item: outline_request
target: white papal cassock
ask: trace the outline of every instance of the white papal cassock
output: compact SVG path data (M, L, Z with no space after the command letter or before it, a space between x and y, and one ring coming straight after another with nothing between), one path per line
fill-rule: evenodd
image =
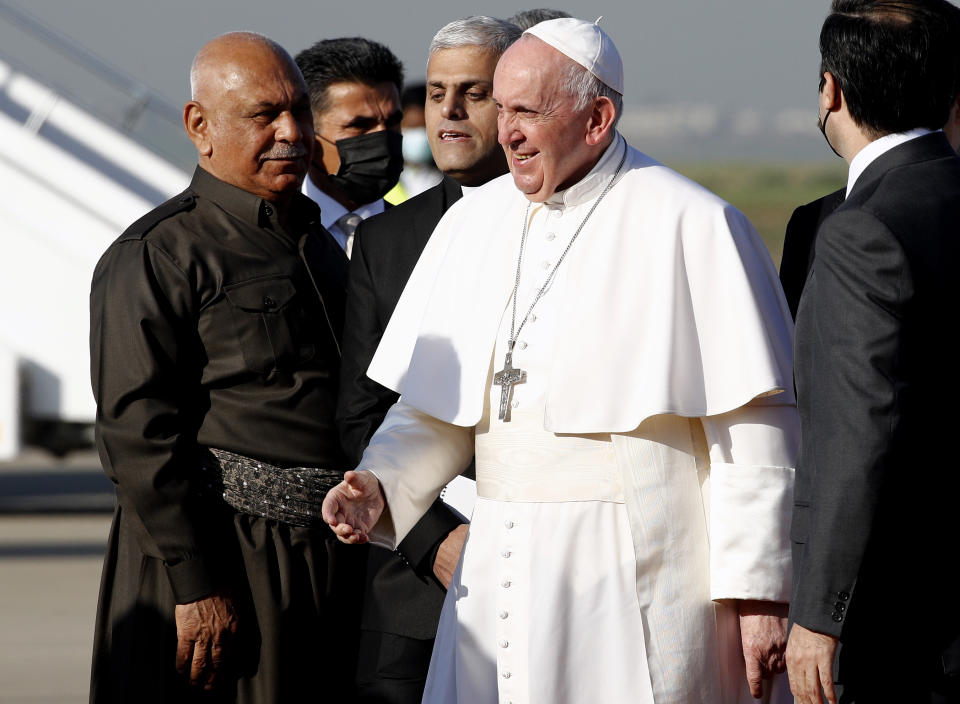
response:
M749 222L722 201L631 148L619 136L584 181L532 208L518 294L518 324L574 232L628 150L622 174L584 229L518 338L513 361L528 377L514 392L510 424L496 419L501 389L490 384L493 372L501 368L510 330L511 295L526 203L506 176L464 197L441 221L399 304L368 373L403 395L371 442L360 466L379 476L389 508L374 530L374 541L392 548L476 452L478 499L466 547L443 609L424 702L616 702L705 704L748 701L734 599L787 600L790 580L788 530L797 429L791 381L791 324L769 256ZM772 700L788 700L785 677L780 679Z

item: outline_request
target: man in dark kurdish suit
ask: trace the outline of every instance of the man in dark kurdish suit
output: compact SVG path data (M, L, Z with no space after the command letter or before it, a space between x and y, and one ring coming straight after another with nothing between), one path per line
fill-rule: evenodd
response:
M199 165L188 189L137 221L108 249L95 270L91 294L92 381L97 404L97 444L105 470L116 485L118 503L107 548L97 618L91 688L91 702L240 702L258 704L317 700L321 685L334 688L332 701L349 701L352 695L333 674L355 666L355 650L349 645L362 584L362 563L346 569L336 543L311 507L349 466L340 446L335 420L347 258L320 224L319 208L299 193L314 143L310 104L303 78L290 56L272 41L252 33L231 33L212 40L197 53L191 71L192 98L184 108L185 129L199 152ZM348 643L335 644L324 632L345 627Z
M945 407L958 395L955 352L942 342L944 323L954 318L959 303L954 270L960 247L960 161L941 131L956 97L956 7L941 0L836 0L820 34L822 88L819 97L820 125L829 143L850 165L846 199L818 229L814 260L796 318L796 379L802 428L793 520L794 580L787 661L792 690L801 704L821 701L821 686L829 702L930 702L942 694L945 649L960 636L960 585L951 556L956 552L956 503L960 482L951 441L955 423Z
M337 409L343 445L353 465L357 464L370 439L398 395L367 378L366 371L407 280L440 217L464 192L507 172L507 163L497 140L497 109L492 97L493 73L501 53L520 36L520 29L502 20L478 16L452 22L436 33L429 50L425 120L433 158L445 177L438 185L384 213L361 222L356 234L349 276L340 399ZM357 676L361 702L420 703L445 590L457 563L466 532L462 517L439 499L395 551L371 546L361 636L360 660Z

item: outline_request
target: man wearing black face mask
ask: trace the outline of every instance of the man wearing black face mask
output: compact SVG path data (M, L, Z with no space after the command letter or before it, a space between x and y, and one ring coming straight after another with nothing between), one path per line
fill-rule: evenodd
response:
M396 183L402 169L400 92L403 80L403 69L395 55L383 45L360 37L322 40L300 53L294 58L306 80L313 112L316 141L313 160L302 191L320 206L322 223L350 257L354 232L361 220L384 211L383 197Z

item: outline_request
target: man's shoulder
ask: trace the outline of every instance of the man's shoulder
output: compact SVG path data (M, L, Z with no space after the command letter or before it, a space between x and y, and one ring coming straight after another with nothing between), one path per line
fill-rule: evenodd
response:
M623 187L619 189L621 194L639 207L648 207L651 199L681 209L701 207L706 208L720 208L731 207L726 201L699 183L631 146L624 168Z
M846 186L814 200L808 203L798 206L793 212L790 220L821 222L825 217L831 213L844 201L846 194Z
M363 221L360 226L364 237L380 236L384 233L394 232L397 226L415 219L425 210L436 209L443 201L445 197L445 184L442 182L419 194L409 199Z
M878 213L887 212L894 215L920 212L932 203L945 199L955 202L960 202L955 196L960 188L960 160L949 145L942 133L932 133L901 144L881 155L865 169L854 186L844 205L844 209L865 209Z
M197 204L197 197L192 190L187 189L147 213L132 224L120 235L117 242L137 240L142 240L154 232L165 223L168 223L182 214L192 212Z
M795 208L787 224L785 238L787 240L794 240L799 238L812 241L821 224L843 203L846 196L846 186L835 191Z

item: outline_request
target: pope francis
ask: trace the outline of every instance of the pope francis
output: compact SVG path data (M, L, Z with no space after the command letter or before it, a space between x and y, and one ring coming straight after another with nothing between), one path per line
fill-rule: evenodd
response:
M512 173L466 194L442 219L408 284L368 372L370 377L402 394L370 444L359 467L325 497L324 517L342 541L395 546L475 453L478 498L467 542L446 597L423 702L448 704L631 702L639 704L727 704L762 696L769 701L789 701L783 662L790 567L788 532L798 431L791 372L792 325L771 261L749 221L723 201L626 144L616 130L623 94L623 64L609 36L596 25L567 17L535 25L503 55L496 70L493 93L499 110L499 136Z

